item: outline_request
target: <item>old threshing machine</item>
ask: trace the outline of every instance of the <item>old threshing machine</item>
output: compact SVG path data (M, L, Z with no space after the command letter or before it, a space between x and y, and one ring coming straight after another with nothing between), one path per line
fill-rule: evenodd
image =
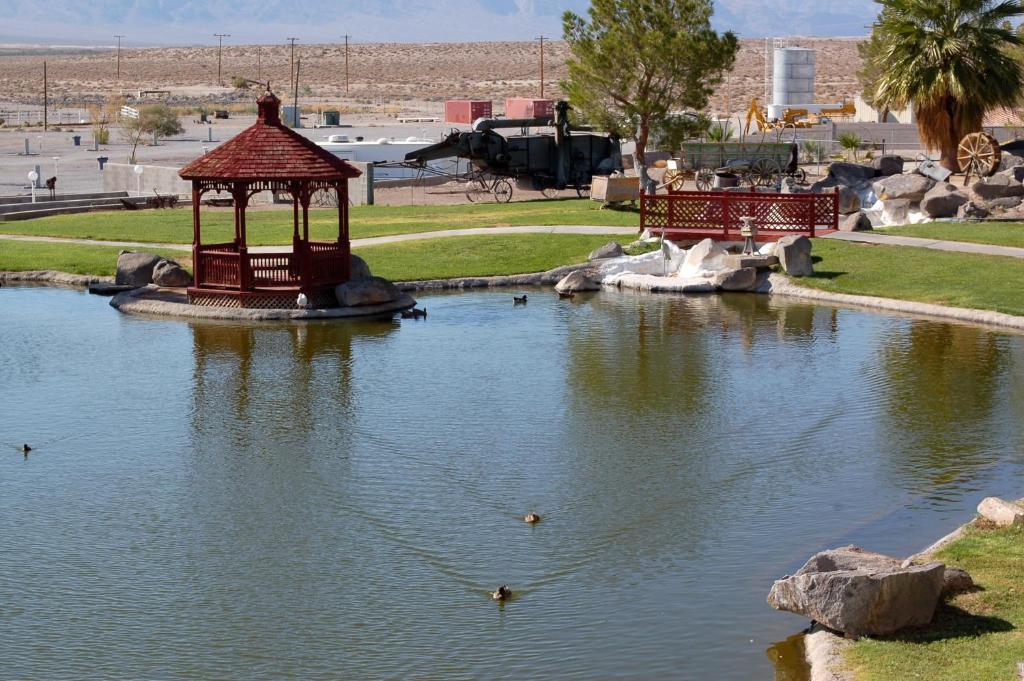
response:
M523 183L530 188L550 194L555 191L570 188L583 197L587 194L593 177L622 171L620 144L616 137L595 132L588 126L571 125L568 119L569 104L561 100L556 104L554 118L546 117L519 119L478 119L472 131L453 131L442 142L408 153L404 165L420 168L425 174L444 174L430 168L428 161L453 157L468 159L474 168L469 173L451 178L468 182L467 196L472 199L474 193L481 191L492 193L497 201L511 200L513 183ZM529 128L551 127L555 131L530 134L524 132ZM519 134L504 136L497 129L517 129L524 131Z

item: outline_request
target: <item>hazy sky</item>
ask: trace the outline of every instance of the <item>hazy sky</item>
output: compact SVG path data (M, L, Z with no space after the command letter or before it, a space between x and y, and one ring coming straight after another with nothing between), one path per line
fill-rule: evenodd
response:
M127 34L129 43L170 44L211 44L213 32L232 33L231 42L281 42L285 36L299 36L302 42L334 42L346 32L359 41L463 41L531 39L541 34L560 37L562 11L586 12L590 0L383 0L300 2L289 0L123 0L40 0L36 2L0 0L0 42L56 41L73 44L109 43L111 34ZM717 0L715 27L735 31L746 37L801 35L840 36L866 35L877 10L872 0Z

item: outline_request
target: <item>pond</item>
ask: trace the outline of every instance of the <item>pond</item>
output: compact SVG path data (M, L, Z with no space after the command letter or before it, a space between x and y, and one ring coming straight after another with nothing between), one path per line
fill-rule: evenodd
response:
M564 301L549 291L531 291L527 306L512 306L512 291L424 294L427 321L240 325L139 318L118 314L103 300L71 289L0 288L0 659L4 675L15 678L629 678L800 679L799 650L782 642L807 621L771 610L764 600L772 583L822 548L852 543L902 556L915 552L968 518L984 495L1020 495L1024 474L1024 338L971 327L743 295L689 296L600 293ZM503 583L513 588L513 600L496 604L487 593ZM521 520L531 510L544 519L532 527ZM25 441L36 448L26 459L16 448Z

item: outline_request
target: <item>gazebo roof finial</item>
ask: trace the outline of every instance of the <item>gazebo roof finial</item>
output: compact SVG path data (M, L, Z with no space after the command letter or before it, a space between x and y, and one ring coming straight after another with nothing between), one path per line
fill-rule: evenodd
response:
M269 88L269 81L266 92L257 100L258 110L258 120L267 125L281 125L280 112L280 101Z

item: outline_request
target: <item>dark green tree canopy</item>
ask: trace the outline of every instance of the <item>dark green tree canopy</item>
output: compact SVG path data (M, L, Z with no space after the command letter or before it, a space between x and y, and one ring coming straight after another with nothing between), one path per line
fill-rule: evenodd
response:
M564 37L573 55L568 61L568 77L561 85L570 102L592 123L636 141L638 161L643 164L647 141L652 128L662 127L670 111L705 109L715 88L734 64L739 45L737 37L729 32L720 35L711 28L710 19L713 13L712 0L593 0L587 19L568 11L563 16Z

